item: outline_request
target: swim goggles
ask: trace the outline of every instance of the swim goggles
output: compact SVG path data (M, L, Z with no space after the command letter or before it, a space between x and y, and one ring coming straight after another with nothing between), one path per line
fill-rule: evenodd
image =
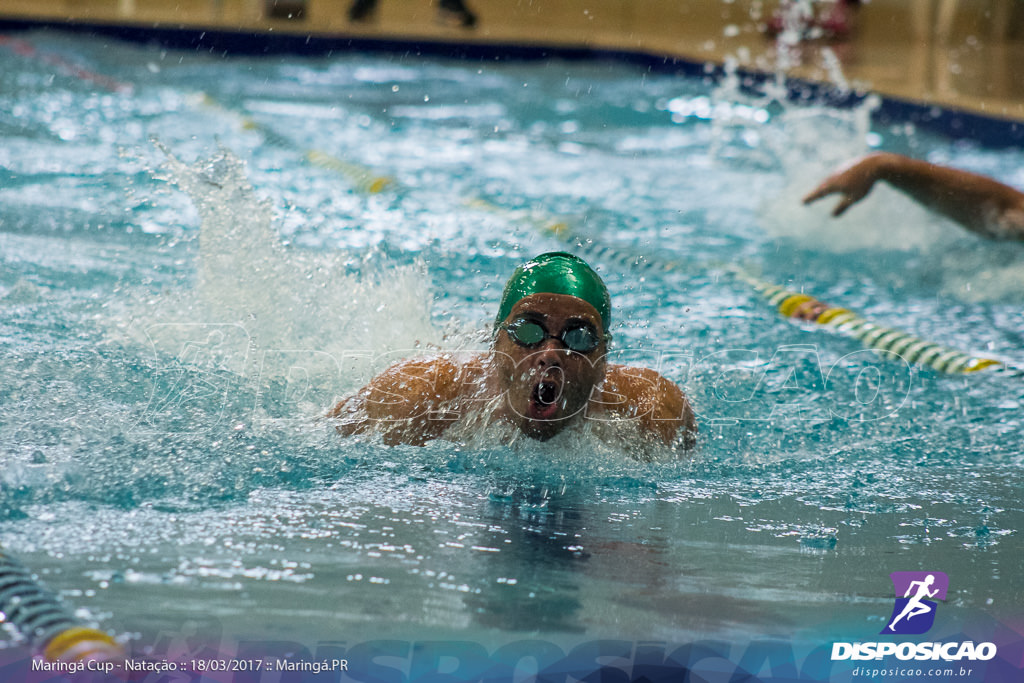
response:
M518 318L507 323L503 323L499 326L506 331L514 343L526 348L537 347L548 339L556 339L562 342L569 351L585 354L593 352L599 345L602 340L610 340L611 336L606 334L602 337L590 323L580 322L572 323L561 331L559 335L550 334L546 328L540 323L526 318Z

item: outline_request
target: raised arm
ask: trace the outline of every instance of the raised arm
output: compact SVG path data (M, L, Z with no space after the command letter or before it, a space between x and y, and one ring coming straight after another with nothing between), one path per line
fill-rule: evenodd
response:
M926 207L944 215L972 231L989 238L1024 240L1024 193L982 175L929 163L890 153L875 153L855 160L836 171L805 197L803 203L810 203L832 194L838 194L842 196L833 211L833 215L838 216L867 195L876 181L884 181Z

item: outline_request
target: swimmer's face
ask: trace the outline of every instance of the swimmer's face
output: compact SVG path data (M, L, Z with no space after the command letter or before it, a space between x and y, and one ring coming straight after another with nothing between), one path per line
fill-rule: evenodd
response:
M542 293L528 296L516 303L498 331L493 348L493 356L500 388L505 394L510 418L526 435L542 440L550 438L583 415L593 390L605 378L607 344L599 313L591 304L579 298L567 295ZM545 333L542 340L527 346L522 342L535 340L524 332L516 342L516 325L538 324ZM571 351L562 339L567 330L572 332L564 338L579 349L592 332L598 342L590 352ZM531 325L518 328L536 333L537 328Z

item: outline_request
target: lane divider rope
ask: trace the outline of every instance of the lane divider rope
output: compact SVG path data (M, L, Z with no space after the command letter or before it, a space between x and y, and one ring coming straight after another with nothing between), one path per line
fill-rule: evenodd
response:
M0 33L0 45L20 56L57 67L62 73L114 93L131 94L134 89L131 84L108 77L73 62L56 53L40 50L28 41ZM347 179L357 191L368 194L376 194L395 187L395 180L389 176L378 174L368 167L333 156L322 150L312 149L303 151L303 157L308 163L337 173ZM202 94L200 98L204 105L240 117L244 129L255 131L262 135L267 144L294 151L297 147L293 142L270 127L218 103L207 94Z
M0 45L5 46L17 55L56 67L64 74L96 85L107 91L121 93L130 93L134 90L130 84L119 81L85 68L55 53L39 50L28 41L0 33Z
M7 553L0 551L0 612L1 620L12 624L28 642L33 651L50 661L70 662L82 660L100 660L123 659L124 655L120 645L107 633L85 625L71 613L58 597L40 584L22 563Z
M370 168L357 163L339 158L319 149L301 150L305 162L335 172L348 180L355 189L366 194L376 194L396 188L396 180L390 176L378 174ZM220 103L208 94L202 93L199 99L205 107L238 117L243 129L254 131L261 135L266 143L277 148L293 151L299 148L294 142L267 125L261 123L246 115Z
M756 278L735 264L710 264L725 269L766 299L783 317L813 322L860 341L867 348L897 356L912 364L922 365L947 374L968 374L983 371L1016 377L1024 377L1024 368L1018 368L992 358L980 357L924 339L903 331L881 325L848 309L828 304L808 294L787 289ZM567 222L522 215L483 199L475 198L466 201L466 205L528 224L543 235L555 238L577 249L581 255L591 259L643 271L649 270L670 271L682 269L682 263L630 253L613 247L601 246L575 233Z
M906 332L883 326L846 309L829 305L809 295L780 287L754 278L736 266L724 266L763 296L785 317L802 319L826 326L859 340L868 348L897 355L912 363L924 365L944 373L963 374L992 369L1016 376L1024 376L1024 369L1014 368L994 359L979 357L920 338ZM657 263L657 259L631 254L615 248L598 245L573 233L568 223L529 216L515 216L512 211L481 198L473 198L466 201L467 206L512 218L529 224L540 233L571 244L590 258L640 270L675 270L680 264L673 262ZM361 165L340 159L317 149L304 151L304 159L311 164L333 171L347 178L357 190L370 194L379 193L393 186L394 180ZM0 34L0 43L20 55L54 65L68 74L115 92L131 92L131 86L83 68L55 54L39 51L27 41ZM293 151L297 145L268 126L223 106L204 93L202 100L206 106L239 116L245 129L257 131L269 145Z
M828 304L808 294L792 290L754 278L737 267L731 267L734 274L767 300L783 317L816 323L858 340L866 347L881 352L890 353L911 363L929 367L946 374L968 374L986 370L1014 376L1024 376L1024 370L1010 366L996 359L977 356L924 339L903 331L881 325L848 309Z

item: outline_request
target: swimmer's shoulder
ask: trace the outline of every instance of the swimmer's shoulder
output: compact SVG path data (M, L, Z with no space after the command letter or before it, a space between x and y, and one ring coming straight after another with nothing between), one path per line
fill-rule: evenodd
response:
M606 404L614 406L613 410L622 414L637 416L643 427L656 433L667 443L672 442L682 429L688 439L697 432L696 420L688 400L679 386L653 369L641 367L608 364L603 391L606 396Z
M682 390L674 383L653 369L643 367L609 364L606 371L604 391L614 393L629 399L630 403L642 402L652 408L659 408L670 413L678 413L687 402Z
M466 386L481 378L484 372L482 355L478 353L439 353L431 356L420 356L395 362L378 375L366 388L372 391L375 388L391 393L396 392L411 398L418 396L428 396L434 400L455 400L465 391Z
M442 415L457 409L465 391L483 372L482 360L475 354L441 354L417 357L396 362L389 366L358 391L345 397L326 415L339 421L335 428L344 435L363 433L376 426L383 427L384 442L390 444L403 443L419 445L432 438L438 437L451 422Z

